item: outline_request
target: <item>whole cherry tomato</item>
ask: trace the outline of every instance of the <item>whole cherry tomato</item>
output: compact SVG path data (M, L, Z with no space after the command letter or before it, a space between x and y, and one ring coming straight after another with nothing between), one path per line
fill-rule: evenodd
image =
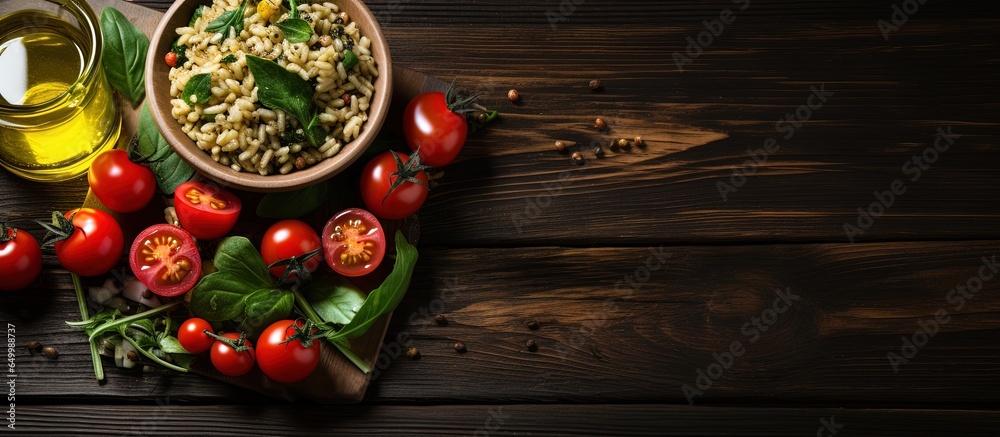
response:
M140 210L150 202L156 192L156 181L152 172L147 166L135 163L130 160L127 152L123 150L110 150L99 155L93 162L88 173L88 181L93 192L103 204L113 211L121 213L130 213Z
M0 279L0 290L7 291L13 291L25 288L32 284L40 275L42 264L42 256L40 248L36 240L27 232L0 224Z

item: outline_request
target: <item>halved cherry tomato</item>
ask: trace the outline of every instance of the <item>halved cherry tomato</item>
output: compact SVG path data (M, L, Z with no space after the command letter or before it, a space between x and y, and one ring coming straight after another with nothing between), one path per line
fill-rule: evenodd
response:
M221 341L215 341L210 352L210 357L214 367L221 373L228 376L235 377L243 375L250 371L253 367L255 362L255 352L251 343L245 339L245 346L247 350L239 352L227 344ZM240 335L235 333L227 333L221 336L235 342L240 339Z
M13 291L25 288L33 283L39 276L42 266L42 255L39 244L30 234L25 231L7 227L0 223L0 279L0 290Z
M318 234L307 224L298 220L285 220L272 225L265 233L261 246L261 255L266 265L271 265L279 261L286 260L293 257L300 258L304 255L317 250L322 247ZM321 257L315 256L304 263L304 267L310 272L315 272L320 265ZM271 275L281 279L287 267L278 266L270 269ZM288 278L294 278L295 274L291 273Z
M369 212L361 209L353 208L341 212L331 218L323 229L323 244L326 261L332 269L343 276L352 277L358 277L370 273L377 268L384 258L385 250L385 236L380 222Z
M192 237L184 230L173 225L159 224L146 229L134 240L129 257L131 267L136 277L154 293L161 296L170 297L181 295L193 288L200 278L202 267L202 261Z
M88 172L88 181L93 192L103 204L113 211L121 213L130 213L140 210L150 202L156 192L156 181L154 175L148 166L135 163L130 160L127 152L123 150L110 150L99 155L93 162Z
M206 320L199 318L191 318L184 322L179 329L177 338L182 347L189 352L193 354L200 354L209 350L216 340L204 332L207 331L214 333L211 324Z
M198 182L188 182L179 186L175 191L174 195L176 212L181 225L194 237L204 240L212 240L225 236L235 225L239 216L242 206L240 199L233 194L213 184Z

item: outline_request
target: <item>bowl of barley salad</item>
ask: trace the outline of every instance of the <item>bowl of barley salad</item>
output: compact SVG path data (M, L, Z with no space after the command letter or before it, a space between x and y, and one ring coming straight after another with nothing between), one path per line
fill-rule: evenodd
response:
M245 6L242 30L213 31L211 24L228 11L237 11L240 0L184 0L173 3L152 37L146 65L146 86L150 112L168 144L203 176L227 186L256 192L278 192L303 188L331 178L355 162L373 142L386 117L391 99L391 63L384 35L372 12L360 1L299 2L298 14L314 30L308 41L291 43L277 24L289 19L288 0L269 17L262 17L252 0ZM302 124L293 114L266 105L269 85L259 83L251 70L253 58L277 64L294 77L281 83L304 81L312 89L312 120ZM211 76L210 94L203 102L194 96L185 102L183 93L196 75ZM170 68L163 58L177 44L185 46L186 61ZM305 123L321 129L307 142ZM357 59L351 69L344 68L348 49ZM191 19L202 5L200 18Z

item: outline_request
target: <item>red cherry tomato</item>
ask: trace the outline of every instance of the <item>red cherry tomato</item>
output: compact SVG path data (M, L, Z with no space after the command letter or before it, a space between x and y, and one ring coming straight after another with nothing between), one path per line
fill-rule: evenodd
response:
M285 320L276 322L267 328L263 333L257 343L258 365L266 376L276 382L287 384L298 382L309 376L315 369L319 363L321 354L320 341L316 339L310 341L310 346L306 347L299 339L288 340L296 334L293 324L301 328L304 323Z
M94 193L103 204L113 211L121 213L129 213L137 211L146 206L154 196L156 188L156 181L152 172L147 166L135 163L130 160L126 151L122 150L110 150L99 155L92 164L88 173L88 179L90 186Z
M7 291L13 291L25 288L32 284L38 277L41 271L42 263L42 256L40 248L36 240L28 232L0 225L0 279L0 290Z
M129 258L131 268L136 277L154 293L161 296L170 297L181 295L192 289L200 278L202 267L202 260L193 239L185 230L172 225L160 224L148 228L138 235L131 247Z
M409 103L405 111L403 121L404 135L411 150L418 151L423 163L432 167L442 167L452 162L457 156L466 142L468 131L468 125L464 116L453 112L449 107L445 93L437 92L428 92L418 96Z
M384 258L386 242L384 232L380 223L371 213L360 209L349 209L339 213L330 219L323 229L323 244L326 261L332 269L343 276L352 277L362 276L370 273L377 268Z
M424 171L420 171L414 177L422 183L406 181L392 190L392 185L398 180L399 175L392 175L400 169L392 152L383 152L367 164L362 173L360 185L364 202L368 210L381 218L391 220L403 219L417 212L426 200L428 194L427 177ZM409 156L405 155L397 155L405 166L410 160Z
M212 240L225 236L235 225L239 216L242 206L240 199L233 194L213 184L198 182L188 182L179 186L175 191L174 195L176 212L181 225L193 236L202 240Z
M193 354L200 354L209 350L216 340L204 332L207 331L214 333L211 324L206 320L199 318L191 318L184 322L181 326L178 333L178 340L184 349Z
M177 66L178 56L176 53L171 51L172 52L168 52L165 56L165 63L170 67L175 67Z
M122 230L117 221L110 215L102 211L88 208L81 208L64 213L64 217L71 222L75 229L69 237L64 240L55 242L54 246L57 258L63 267L80 276L98 276L108 273L121 259L124 247L124 238Z
M304 255L317 250L322 247L318 234L307 224L298 220L285 220L272 225L265 233L261 246L261 255L266 265L271 265L279 261L289 259L293 257L300 258ZM314 256L303 264L309 272L314 272L320 266L321 256ZM280 279L287 267L275 267L270 269L270 274ZM290 273L289 278L295 277L295 273Z
M238 352L227 344L220 341L215 341L211 350L210 357L214 367L221 373L227 376L235 377L243 375L250 371L253 367L255 362L255 353L253 348L249 341L245 341L245 346L249 348L243 352ZM221 336L234 341L239 341L240 335L235 333L227 333Z

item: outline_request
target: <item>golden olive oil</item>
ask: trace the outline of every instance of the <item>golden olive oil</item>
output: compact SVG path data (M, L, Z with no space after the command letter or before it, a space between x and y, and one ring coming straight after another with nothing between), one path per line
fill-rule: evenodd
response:
M66 21L41 11L29 10L16 12L0 18L0 163L19 176L37 180L52 181L64 180L84 173L97 153L115 145L120 132L120 121L112 92L99 62L92 62L93 39Z

